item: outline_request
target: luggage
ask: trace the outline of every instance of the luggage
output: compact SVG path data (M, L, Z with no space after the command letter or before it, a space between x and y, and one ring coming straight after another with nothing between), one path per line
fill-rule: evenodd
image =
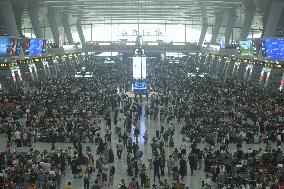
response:
M150 188L150 178L147 176L145 179L144 189L145 188Z
M159 138L160 136L160 131L158 130L156 130L156 137Z

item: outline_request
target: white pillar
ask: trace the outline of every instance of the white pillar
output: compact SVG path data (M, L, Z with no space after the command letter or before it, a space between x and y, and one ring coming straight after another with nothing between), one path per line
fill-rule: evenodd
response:
M56 15L56 13L54 9L50 7L48 9L48 13L47 15L49 23L52 33L55 44L59 45L59 35L58 24L55 17Z
M2 13L2 17L4 21L8 35L13 36L19 36L19 34L13 10L11 2L8 0L1 0L0 3L0 12Z
M252 25L255 14L255 10L246 10L246 13L243 24L242 26L240 35L239 40L243 40L247 39L248 36L251 29L251 25Z
M272 2L268 18L264 31L263 38L269 37L273 37L280 19L283 10L284 4L284 2L280 0L273 0L273 2Z
M65 35L66 33L67 41L71 44L73 44L74 40L73 42L73 39L71 31L69 22L68 18L68 14L66 13L64 13L62 17L62 21L64 29Z
M77 19L76 26L79 36L81 43L84 47L85 44L85 40L83 32L81 22L82 18L80 15Z
M207 32L208 27L208 23L207 18L204 18L203 20L203 24L200 36L198 45L201 46L202 46Z
M37 1L30 1L28 8L28 11L29 15L32 25L34 32L37 38L43 38L43 34L41 24L39 18L39 7L37 3Z
M217 14L215 17L215 25L212 32L212 36L210 42L210 44L215 44L220 30L222 22L222 14Z
M228 11L229 15L226 26L225 35L225 45L227 46L229 44L232 32L233 32L233 28L235 23L236 17L236 10L233 8Z

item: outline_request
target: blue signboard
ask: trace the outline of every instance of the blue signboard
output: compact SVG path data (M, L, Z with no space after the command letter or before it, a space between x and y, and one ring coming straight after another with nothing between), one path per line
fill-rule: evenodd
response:
M284 38L273 38L269 39L265 39L264 42L265 52L267 57L275 59L284 59Z

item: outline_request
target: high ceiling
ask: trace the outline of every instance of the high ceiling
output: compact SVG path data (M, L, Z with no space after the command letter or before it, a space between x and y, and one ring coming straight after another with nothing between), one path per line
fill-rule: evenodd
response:
M249 9L256 10L256 15L255 15L252 27L253 29L262 30L268 16L272 0L12 0L14 5L14 10L18 14L19 8L15 9L21 2L23 9L22 14L22 28L27 28L32 27L27 9L28 5L38 4L39 13L40 20L43 27L48 27L47 12L49 7L54 8L56 11L59 25L62 25L62 13L69 13L69 24L74 25L78 16L82 16L82 20L84 24L121 24L125 23L134 24L140 23L141 24L178 24L201 25L205 18L208 22L208 24L213 26L215 22L216 14L223 14L223 25L225 27L228 9L236 11L236 20L235 27L241 27L244 19L246 10ZM278 30L284 30L284 15L279 23Z
M163 23L184 24L184 23L191 24L202 24L202 18L207 18L209 25L213 25L215 20L215 15L219 13L223 13L232 8L232 9L236 10L237 16L236 27L241 26L243 21L246 9L256 9L256 15L254 21L253 28L262 28L263 17L269 9L270 3L271 0L40 0L41 13L41 18L43 21L43 25L48 25L46 18L47 7L54 7L59 13L66 12L70 14L70 20L71 24L75 23L76 18L81 14L84 22L91 23L152 23L158 23L165 24ZM28 14L24 14L26 19L28 19ZM223 17L227 17L225 13Z

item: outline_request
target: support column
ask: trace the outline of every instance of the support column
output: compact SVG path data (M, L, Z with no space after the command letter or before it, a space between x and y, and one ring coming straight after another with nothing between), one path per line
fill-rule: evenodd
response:
M22 29L22 17L25 5L25 1L20 1L18 2L14 1L13 3L12 1L12 5L14 12L15 20L17 25L18 31L20 36L23 36Z
M203 18L203 24L200 36L198 45L201 46L202 46L205 38L208 27L208 22L207 18Z
M252 25L255 14L255 10L246 10L246 13L243 24L242 26L240 35L239 40L243 40L247 39L248 36L251 29L251 25Z
M279 22L284 5L284 2L280 0L273 0L270 10L267 22L266 23L266 27L265 25L264 31L263 38L269 37L273 37L277 28L277 26Z
M58 24L56 20L56 16L55 13L56 15L54 8L49 7L48 10L47 16L48 18L49 23L52 33L54 41L55 44L59 45L59 37Z
M62 21L64 29L65 35L66 33L67 41L70 43L68 44L73 44L74 40L73 42L73 39L71 31L69 22L68 18L68 14L66 13L64 13L62 17Z
M215 25L212 32L212 36L210 42L210 44L213 44L211 45L215 44L220 30L222 22L222 13L221 15L220 13L216 15L215 18Z
M32 25L34 31L37 38L43 38L43 34L41 24L39 18L39 8L38 4L36 0L31 0L29 3L28 7L28 11L29 15Z
M0 2L0 12L2 13L2 17L4 21L8 35L13 36L19 36L19 34L15 18L14 13L13 11L11 2L8 0L3 0L1 1Z
M235 9L231 9L228 11L229 15L226 26L225 35L225 45L227 46L229 43L233 30L234 24L235 24L236 16L236 11Z
M86 45L85 44L85 40L83 32L81 22L82 18L80 15L77 19L76 24L76 26L79 36L82 46Z

